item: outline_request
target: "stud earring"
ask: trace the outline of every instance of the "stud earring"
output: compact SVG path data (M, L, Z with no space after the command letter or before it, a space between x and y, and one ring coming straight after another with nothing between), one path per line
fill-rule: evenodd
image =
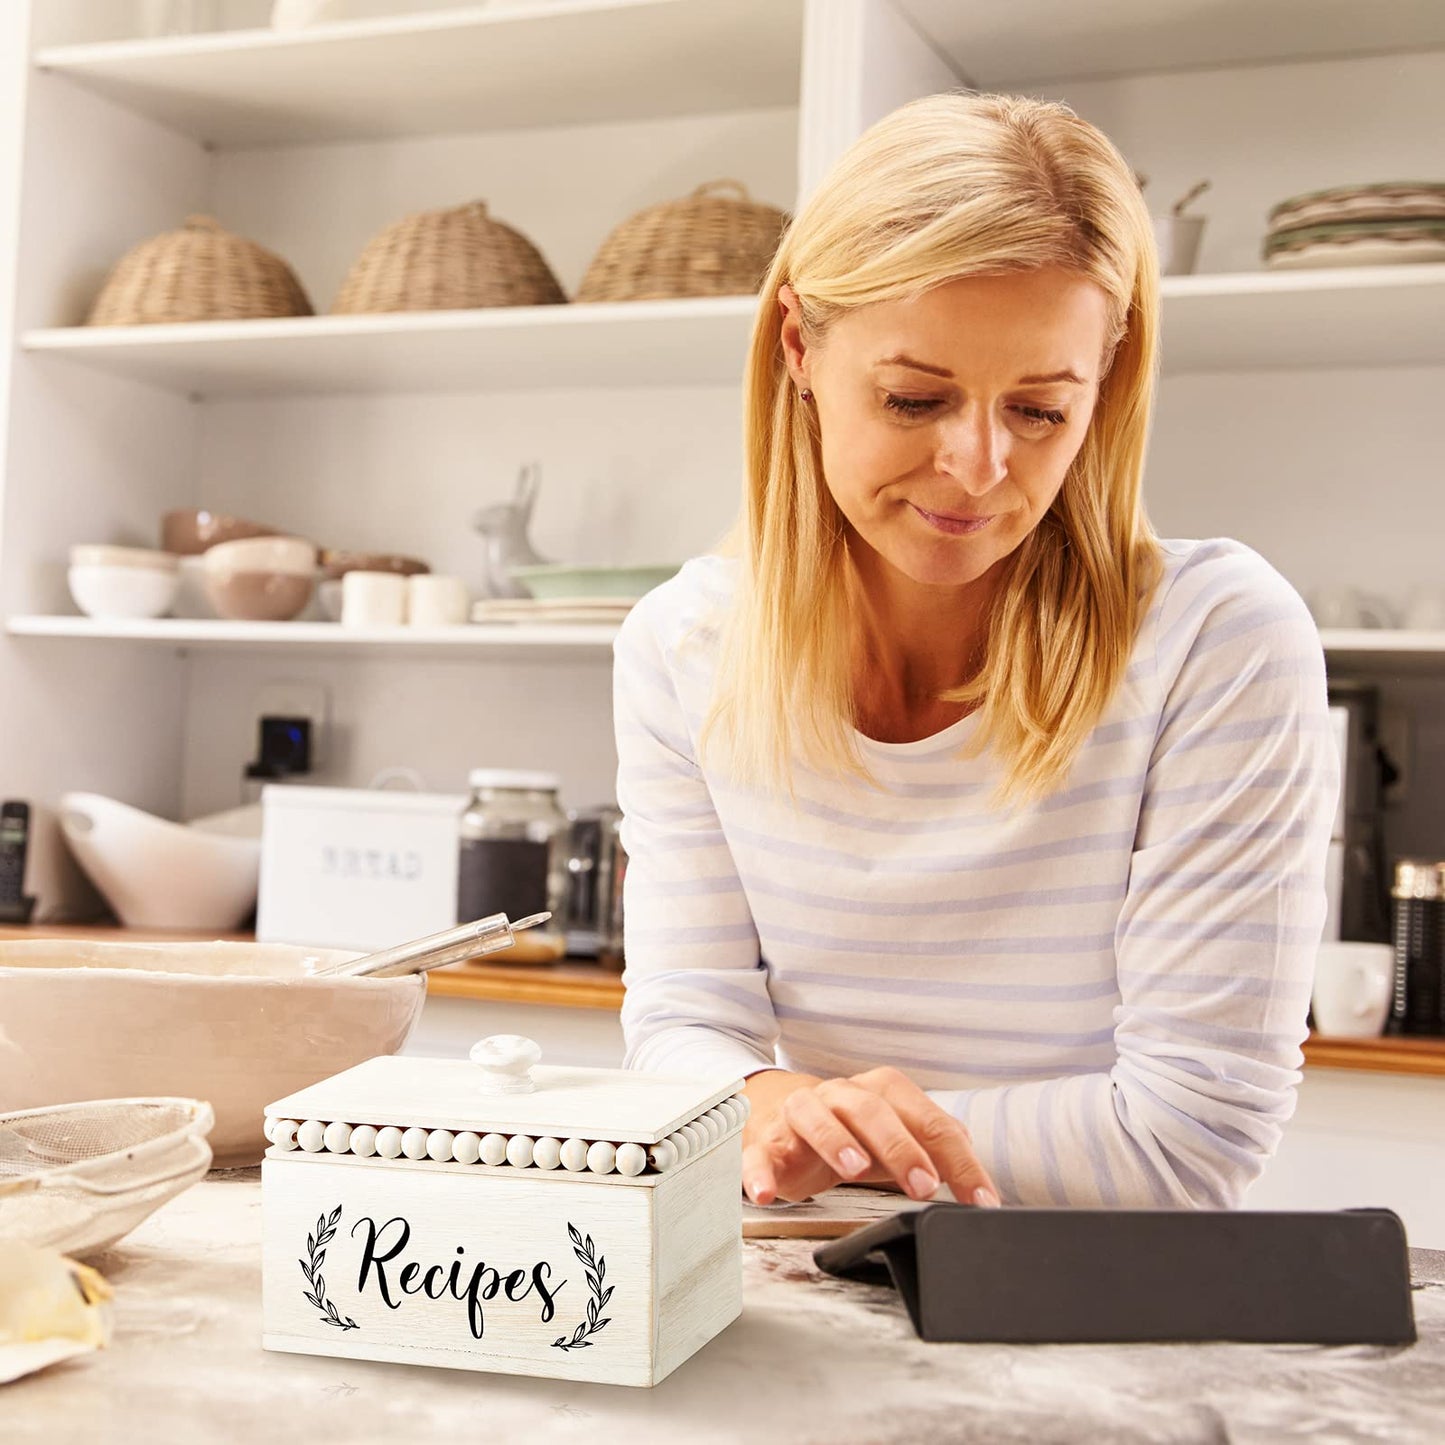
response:
M800 394L803 401L808 402L812 402L814 398L812 391L807 388L803 388Z

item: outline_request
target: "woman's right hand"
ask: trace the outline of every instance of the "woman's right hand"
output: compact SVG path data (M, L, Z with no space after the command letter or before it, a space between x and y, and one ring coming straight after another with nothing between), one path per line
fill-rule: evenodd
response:
M850 1077L827 1079L772 1068L749 1076L744 1087L753 1109L743 1131L743 1184L750 1199L763 1205L777 1198L802 1201L842 1182L891 1184L915 1199L932 1198L942 1180L958 1201L996 1207L999 1193L973 1151L967 1130L897 1068L883 1067Z

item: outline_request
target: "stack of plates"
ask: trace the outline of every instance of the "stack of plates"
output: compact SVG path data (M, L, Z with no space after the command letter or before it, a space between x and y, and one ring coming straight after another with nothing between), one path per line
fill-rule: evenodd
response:
M1284 200L1270 211L1268 231L1263 246L1264 263L1272 268L1367 265L1445 260L1445 182L1393 182L1340 188L1310 193Z
M540 624L619 624L636 603L636 598L595 598L577 597L548 599L518 598L485 599L474 603L472 611L472 622L485 624L506 623Z

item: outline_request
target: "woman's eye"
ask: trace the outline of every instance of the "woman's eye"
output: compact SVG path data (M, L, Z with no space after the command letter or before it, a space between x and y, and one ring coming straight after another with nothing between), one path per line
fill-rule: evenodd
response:
M925 414L941 404L935 399L923 399L905 398L890 394L886 396L885 405L888 409L907 416L916 416Z
M1025 406L1021 406L1015 409L1030 424L1041 427L1057 427L1065 424L1066 418L1064 414L1056 410Z

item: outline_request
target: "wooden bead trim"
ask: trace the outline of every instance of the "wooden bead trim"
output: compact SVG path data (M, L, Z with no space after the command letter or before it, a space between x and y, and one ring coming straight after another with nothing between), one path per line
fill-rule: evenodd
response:
M412 1127L353 1125L338 1121L266 1119L265 1135L276 1149L407 1159L551 1170L632 1176L675 1169L742 1127L751 1109L747 1096L739 1093L719 1103L655 1144L531 1136Z

